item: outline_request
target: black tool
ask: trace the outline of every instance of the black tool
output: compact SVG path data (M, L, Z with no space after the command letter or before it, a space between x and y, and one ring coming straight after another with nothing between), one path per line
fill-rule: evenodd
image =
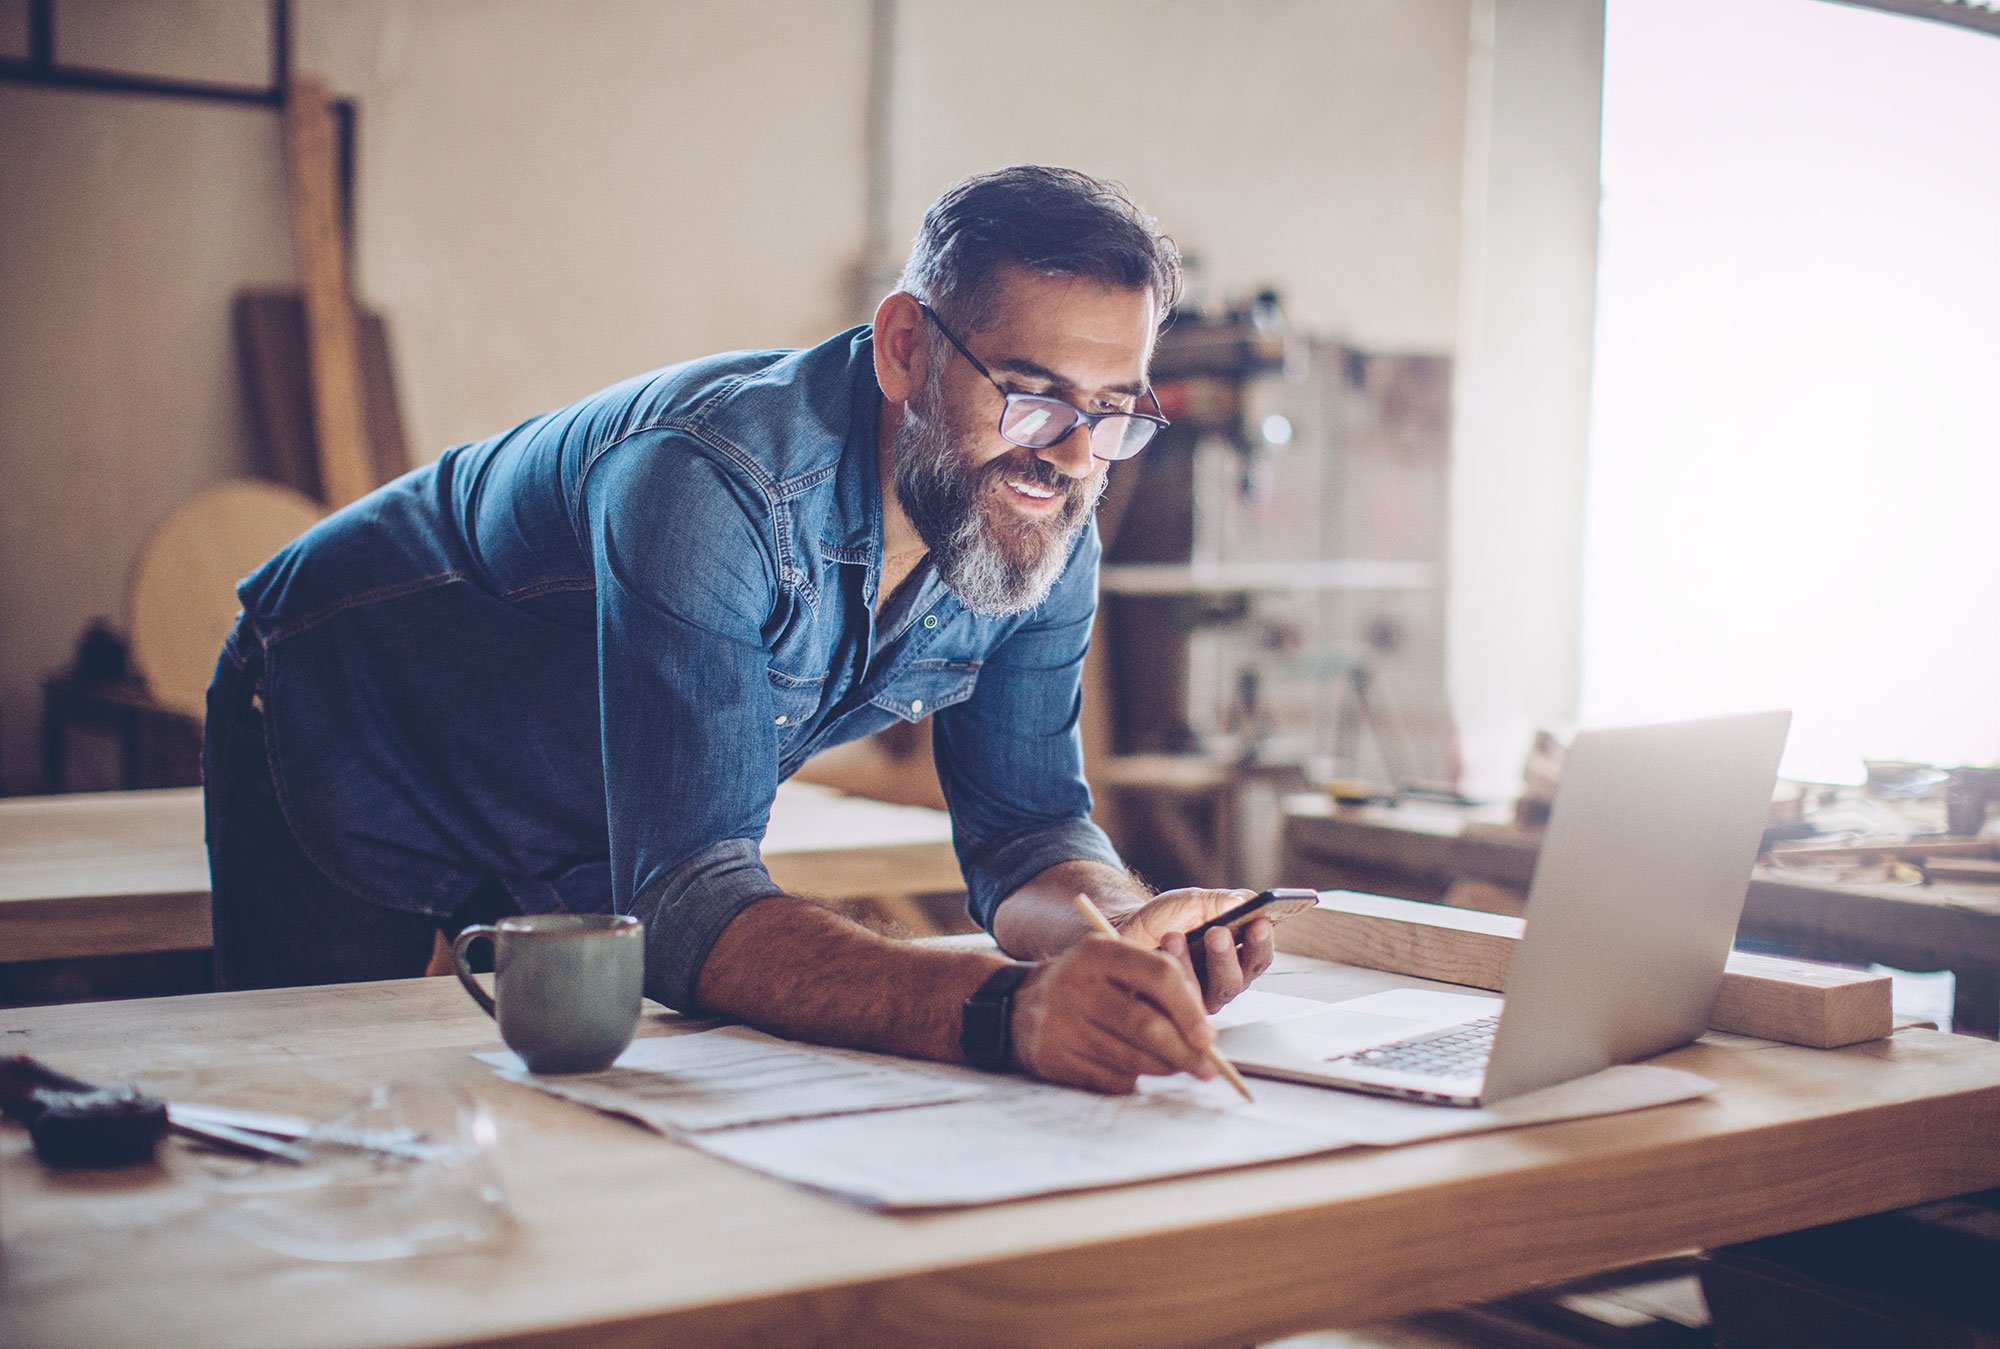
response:
M49 1165L64 1168L124 1166L151 1160L169 1125L165 1104L130 1087L106 1090L54 1070L25 1055L0 1059L0 1111L28 1125L36 1153Z
M0 1114L28 1125L38 1155L50 1165L61 1167L119 1166L153 1159L160 1140L168 1130L232 1151L298 1164L308 1159L304 1147L221 1124L172 1119L167 1104L129 1087L107 1090L53 1069L29 1056L0 1056Z

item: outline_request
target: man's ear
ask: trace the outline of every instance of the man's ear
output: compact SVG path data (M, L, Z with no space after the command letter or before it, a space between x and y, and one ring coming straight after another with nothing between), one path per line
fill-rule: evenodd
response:
M922 386L929 349L922 330L926 321L916 298L904 291L896 291L886 296L878 305L873 322L873 359L878 384L885 398L898 404L910 402Z

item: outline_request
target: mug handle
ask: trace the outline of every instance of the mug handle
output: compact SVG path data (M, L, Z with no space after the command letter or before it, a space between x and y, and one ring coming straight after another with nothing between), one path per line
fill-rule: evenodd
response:
M471 942L482 937L497 940L497 928L491 925L472 925L462 930L453 942L454 971L464 988L488 1015L497 1019L497 1011L495 1003L467 966L467 950Z

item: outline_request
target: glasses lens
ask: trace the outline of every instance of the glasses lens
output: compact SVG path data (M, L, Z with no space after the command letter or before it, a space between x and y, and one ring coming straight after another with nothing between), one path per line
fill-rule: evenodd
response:
M1126 416L1111 416L1100 420L1092 430L1092 453L1097 457L1108 460L1125 459L1137 454L1153 437L1159 428L1158 423L1138 417Z
M1020 395L1009 395L1000 428L1003 437L1012 443L1027 448L1045 448L1059 442L1075 428L1078 420L1077 410L1058 400Z

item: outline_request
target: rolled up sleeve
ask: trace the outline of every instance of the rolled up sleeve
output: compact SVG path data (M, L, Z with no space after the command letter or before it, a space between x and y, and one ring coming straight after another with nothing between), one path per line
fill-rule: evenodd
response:
M596 572L599 695L614 908L646 922L646 994L681 1011L699 1010L694 988L708 953L726 925L750 904L780 892L758 857L778 776L763 627L775 599L777 570L765 501L759 492L689 441L663 431L636 433L602 455L587 474L584 501Z
M1090 817L1093 802L1083 772L1080 731L1081 673L1095 611L1099 543L1093 522L1050 597L987 657L971 698L938 714L935 735L939 776L953 817L954 843L969 892L969 915L989 932L1000 902L1042 871L1066 861L1091 860L1123 866L1109 839Z

